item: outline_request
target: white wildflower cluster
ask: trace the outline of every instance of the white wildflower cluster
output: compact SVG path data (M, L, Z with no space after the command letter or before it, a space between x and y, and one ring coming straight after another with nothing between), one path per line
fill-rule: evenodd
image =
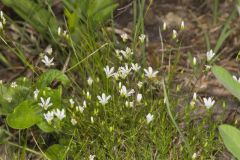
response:
M60 27L58 27L57 34L58 32L58 36L63 37L67 39L69 38L69 34L68 34L67 30L64 30Z
M133 52L131 48L128 47L124 50L120 50L116 49L115 51L116 55L119 60L123 60L123 58L128 59L132 56L130 55L133 55Z
M65 110L64 109L60 110L61 109L54 109L56 110L48 111L48 112L43 114L46 121L50 124L51 124L51 123L55 116L56 116L56 119L57 117L60 121L66 117Z
M47 98L40 97L40 103L39 101L38 105L43 108L44 112L45 111L47 112L43 114L45 120L50 124L51 124L51 123L54 118L55 117L61 121L62 120L66 117L66 114L64 109L54 109L50 111L49 108L54 105L53 104L51 101L51 97L47 97ZM40 92L37 88L33 93L34 99L37 100L38 100L39 92Z
M213 105L214 107L215 101L212 97L207 97L209 98L204 97L203 100L204 106L208 109L210 109ZM192 99L190 103L191 106L195 106L195 104L197 100L197 93L195 92L194 91Z
M0 11L0 30L2 30L3 29L5 24L6 24L6 17L5 19L4 15L2 11Z

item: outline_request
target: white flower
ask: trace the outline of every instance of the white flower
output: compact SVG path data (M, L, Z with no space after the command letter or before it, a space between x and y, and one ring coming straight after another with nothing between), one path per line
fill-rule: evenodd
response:
M93 80L90 76L87 81L87 82L90 87L93 83Z
M53 121L54 116L54 112L53 111L49 111L45 114L43 114L45 119L48 123L51 123L52 119Z
M97 156L93 155L90 155L89 158L89 160L95 160L93 159Z
M167 28L166 22L164 22L163 25L163 30L164 32Z
M34 96L35 101L38 97L39 91L38 89L37 89L33 92Z
M120 52L123 56L124 58L128 59L133 53L134 52L130 49L132 48L127 47L125 51L124 50L120 50Z
M126 42L128 38L128 35L125 33L121 35L121 37L124 43L125 42Z
M73 117L71 120L72 125L76 125L77 123L77 122Z
M61 111L58 109L57 108L54 112L55 116L60 120L61 120L66 117L65 112L65 111L63 108Z
M140 42L143 43L144 43L146 37L145 34L141 34L139 37Z
M108 64L104 69L104 70L106 74L107 78L109 78L114 75L114 67L109 68Z
M240 77L238 78L234 75L233 74L233 79L239 83L240 83Z
M111 98L110 94L109 96L104 95L106 94L104 93L103 92L101 97L99 96L97 96L97 97L99 101L99 103L103 104L101 105L105 105L109 102L107 101Z
M121 62L123 58L120 54L121 51L117 49L115 51L117 57Z
M48 67L55 65L54 64L53 62L54 58L50 59L49 58L49 57L45 55L43 59L42 60L43 63Z
M137 100L137 102L141 102L142 98L142 94L138 93L136 98Z
M205 65L206 70L210 70L212 66L210 65Z
M185 29L185 25L183 20L181 23L180 29L183 30Z
M76 111L80 111L82 114L83 112L85 108L86 107L83 107L79 105L79 106L76 107Z
M193 100L196 101L197 99L197 93L195 91L193 94Z
M52 97L48 97L46 101L41 97L40 96L41 103L38 103L40 106L46 110L51 106L54 105L50 102L51 98Z
M173 30L172 37L174 39L178 38L177 37L177 31L175 30Z
M91 119L90 117L91 120L91 123L94 123L94 119L91 115Z
M17 87L17 83L16 82L12 82L10 86L13 88L16 88Z
M141 88L142 88L143 84L143 82L139 81L137 84L138 87Z
M132 68L129 68L127 64L125 64L125 67L119 67L119 76L123 79L124 79L128 76L131 71Z
M91 100L89 99L91 99L91 95L89 91L87 91L86 95L87 99Z
M149 124L153 119L153 115L149 113L148 113L146 117L147 123Z
M73 107L75 103L73 99L71 99L73 98L69 99L69 104L70 102L71 107Z
M134 105L134 103L132 102L126 101L125 103L126 107L131 107L131 109Z
M193 57L193 65L195 66L197 63L196 57Z
M192 159L195 160L197 156L197 153L195 153L192 155Z
M61 27L58 27L58 36L61 36L62 31Z
M10 104L12 101L12 97L5 97L5 98Z
M147 77L151 79L151 78L155 78L158 73L158 71L153 71L152 67L148 67L148 71L147 69L144 69L145 75Z
M131 66L132 64L132 69L135 71L137 71L142 67L138 65L138 63L136 63L136 64L132 63Z
M52 47L50 46L48 46L45 50L45 52L49 55L51 55L53 51Z
M212 59L215 55L215 54L212 49L206 53L207 59L207 61L211 61Z
M204 103L207 108L208 109L212 107L215 103L215 99L214 101L210 96L207 100L207 98L203 98Z
M132 89L129 91L127 91L126 86L123 85L119 92L120 92L121 96L128 97L135 93L134 89Z

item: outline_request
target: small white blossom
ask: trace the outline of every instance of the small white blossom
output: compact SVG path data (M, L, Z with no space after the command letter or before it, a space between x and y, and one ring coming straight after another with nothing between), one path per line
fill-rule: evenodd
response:
M185 29L185 25L183 20L181 23L180 29L183 30Z
M93 155L90 155L89 158L89 160L95 160L93 159L97 156Z
M177 37L177 31L175 30L173 30L172 37L174 39L178 38Z
M167 25L165 21L163 24L163 31L165 31L167 29Z
M91 120L91 123L94 123L94 119L91 115L91 119L90 117Z
M132 102L126 101L125 103L126 107L131 107L131 109L134 105L134 103Z
M53 121L54 116L54 112L50 111L49 111L45 114L43 114L45 119L48 123L51 123L52 119Z
M12 82L10 86L13 88L16 88L17 87L17 83L16 82Z
M58 27L58 36L61 36L62 31L61 27Z
M45 55L43 59L42 60L43 63L48 67L55 65L54 64L53 62L54 58L50 59L49 58L49 57Z
M97 96L97 97L99 101L99 103L103 104L101 105L106 105L111 97L110 95L108 96L104 95L106 94L104 93L103 92L101 97L99 96Z
M86 96L89 101L91 99L91 95L89 91L87 91Z
M77 123L77 122L73 117L71 120L72 125L76 125Z
M85 107L79 105L79 106L76 107L76 111L80 111L80 113L84 113L83 112L85 108Z
M142 88L143 84L143 82L139 81L137 84L137 85L139 89Z
M121 96L128 97L135 93L134 89L132 89L129 91L127 91L126 86L123 85L119 92L120 92Z
M107 77L108 78L112 77L114 74L114 67L109 68L108 64L104 69L105 72Z
M146 36L145 34L141 34L139 37L140 42L143 43L144 43Z
M65 112L65 111L63 108L62 110L56 109L54 112L55 116L60 120L61 120L66 117Z
M45 51L48 55L52 55L53 50L51 46L48 46L45 50Z
M7 97L5 98L10 104L12 101L12 97Z
M212 59L215 55L215 54L212 49L206 53L207 59L207 61L211 61Z
M240 76L238 79L235 75L231 76L233 77L233 79L239 83L240 83Z
M121 52L121 51L117 49L115 51L117 57L121 62L123 58L120 54Z
M145 75L147 77L151 79L151 78L155 78L158 73L158 71L153 71L152 67L148 67L148 71L147 69L144 69Z
M128 40L128 35L125 33L121 35L121 37L124 43L125 42Z
M196 57L193 57L193 65L195 66L197 63Z
M203 98L204 103L207 109L211 108L215 103L215 99L214 101L211 97L207 98Z
M125 51L124 50L120 50L120 52L123 56L123 57L127 59L132 55L133 55L133 50L132 52L131 48L127 47Z
M197 99L197 93L195 91L193 94L193 100L196 101Z
M142 94L138 93L136 98L137 100L137 102L141 102L142 98Z
M88 85L91 86L92 86L93 82L93 80L90 76L87 81Z
M142 67L137 64L139 63L133 64L135 63L131 63L132 67L132 71L133 70L137 72L137 71Z
M130 66L130 69L126 63L125 66L126 67L119 67L119 76L123 79L124 79L128 76L131 71L132 68Z
M148 113L146 117L147 122L148 124L153 120L154 116L152 114Z
M206 70L210 70L212 66L210 65L205 65Z
M48 97L47 100L45 100L41 97L40 96L41 103L38 103L40 106L46 110L51 106L53 105L51 102L51 97Z
M33 92L34 96L35 101L38 97L39 91L38 89L37 89Z
M71 99L73 98L69 99L69 104L70 102L71 107L73 107L75 103L73 99Z
M195 160L197 156L197 153L195 153L192 155L192 159Z

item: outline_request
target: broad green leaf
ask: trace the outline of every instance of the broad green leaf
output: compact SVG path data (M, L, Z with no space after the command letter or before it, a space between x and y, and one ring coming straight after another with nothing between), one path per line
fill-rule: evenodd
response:
M230 152L237 158L240 159L240 130L239 130L236 128L232 126L228 125L221 125L219 128L220 134L223 140L225 145Z
M37 126L44 132L49 133L54 131L54 128L47 123L46 120L44 120L37 124Z
M26 100L30 93L30 88L25 86L23 86L17 83L19 85L15 88L10 87L12 86L6 85L0 85L0 115L7 115L11 113L15 107L15 106L19 105L22 101Z
M37 88L41 89L42 88L48 87L52 82L56 80L56 81L60 81L63 86L67 86L70 82L69 78L63 73L62 72L58 70L53 69L51 70L50 70L42 74L37 81L36 86L37 84Z
M240 100L240 83L239 83L233 79L231 74L226 70L223 68L218 66L214 66L212 69L212 71L213 73L220 82L220 83L224 85L224 87L228 89L228 91L232 94L237 98Z
M50 160L65 160L65 156L64 154L66 149L67 148L63 146L58 144L53 144L55 145L50 146L45 153Z
M40 111L39 106L36 105L35 106L33 101L26 100L20 104L14 109L13 113L9 114L7 117L7 124L11 127L17 129L23 129L28 128L32 126L37 123L39 123L42 119L39 109Z

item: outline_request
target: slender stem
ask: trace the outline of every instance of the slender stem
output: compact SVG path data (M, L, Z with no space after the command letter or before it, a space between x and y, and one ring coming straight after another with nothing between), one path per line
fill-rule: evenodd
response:
M33 153L42 157L43 157L42 153L36 151L26 147L21 146L12 142L8 142L7 144L14 146L19 148L24 149L29 152Z

